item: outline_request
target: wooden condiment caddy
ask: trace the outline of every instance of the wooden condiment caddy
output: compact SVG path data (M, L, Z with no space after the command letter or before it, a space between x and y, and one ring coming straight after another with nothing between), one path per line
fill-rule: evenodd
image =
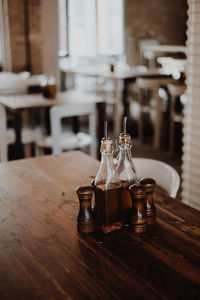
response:
M153 194L155 187L156 183L153 178L141 178L140 181L130 186L129 190L132 201L132 208L131 227L131 231L135 233L142 233L146 231L147 225L152 225L156 224L156 208L153 201ZM77 219L77 228L80 233L89 233L95 231L95 226L96 222L95 218L94 213L91 206L91 200L95 189L94 185L82 186L77 188L76 192L78 196L80 204L80 207ZM107 231L109 232L113 230Z

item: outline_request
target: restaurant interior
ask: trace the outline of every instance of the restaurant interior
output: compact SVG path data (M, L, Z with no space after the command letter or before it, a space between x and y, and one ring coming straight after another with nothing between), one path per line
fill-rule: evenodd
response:
M63 145L59 151L80 149L100 160L100 141L104 134L104 121L108 121L108 134L115 142L123 128L123 117L127 116L126 129L132 139L132 156L160 160L172 166L180 175L180 183L177 199L200 209L198 179L198 137L198 106L195 101L199 86L195 79L199 74L197 67L199 63L198 56L199 38L195 39L198 33L199 23L195 26L195 17L188 22L190 13L189 1L183 0L169 1L105 0L36 0L32 1L22 0L1 1L0 63L1 133L1 161L11 161L16 159L55 153L51 134L52 128L52 115L49 110L60 101L68 103L68 115L62 117L62 131L68 131L61 137ZM89 120L80 106L88 102L95 104L95 119ZM117 156L118 147L116 143L115 151ZM91 127L95 127L95 132L91 131ZM190 91L194 88L194 95Z
M183 299L200 299L200 143L200 0L0 0L0 300L42 299L113 299Z

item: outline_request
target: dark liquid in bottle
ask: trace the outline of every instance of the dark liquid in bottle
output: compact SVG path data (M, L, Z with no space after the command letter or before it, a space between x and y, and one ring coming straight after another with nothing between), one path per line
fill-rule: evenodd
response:
M99 187L95 187L95 211L96 215L97 225L103 225L107 226L111 225L116 222L121 222L121 188L117 187L116 189L114 184L112 188L108 190L104 190Z
M130 184L131 186L134 182L134 181L130 183L124 182L122 180L121 185L121 190L122 208L122 213L123 225L125 226L129 226L131 225L132 215L132 199L129 190Z

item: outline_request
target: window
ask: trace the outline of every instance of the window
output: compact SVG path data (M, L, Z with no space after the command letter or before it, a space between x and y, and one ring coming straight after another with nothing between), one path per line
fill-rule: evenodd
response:
M105 55L119 55L123 53L123 1L119 0L98 0L97 3L97 36L98 40L97 41L98 53Z
M7 1L0 1L0 64L4 71L11 71L12 67L11 58L10 37L9 29L8 10L8 5Z
M60 41L59 44L60 54L65 53L68 46L68 54L74 56L94 56L99 54L102 55L118 55L123 54L124 48L123 25L123 0L59 0L59 37ZM68 16L66 17L66 11L68 11Z
M0 68L1 70L2 59L2 55L1 50L2 52L1 47L2 49L1 40L1 36L0 39Z
M58 0L58 11L59 21L58 26L59 38L59 47L58 45L59 52L59 56L65 56L68 54L68 50L67 48L68 44L67 39L67 2L66 0Z
M68 17L69 27L69 55L86 56L92 56L96 54L96 15L95 17L96 5L95 0L68 0L69 13Z

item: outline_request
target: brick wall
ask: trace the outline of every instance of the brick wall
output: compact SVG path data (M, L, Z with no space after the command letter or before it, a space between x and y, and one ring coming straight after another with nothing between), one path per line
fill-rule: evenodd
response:
M33 74L37 74L42 73L42 52L43 40L41 32L41 4L41 0L30 0L28 1L29 5L28 7L29 11L29 26L30 30L29 35L30 44L31 60L31 70Z
M33 74L38 74L42 72L42 45L41 22L41 0L27 0L28 8L28 14L29 32L28 37L30 49L30 55L31 56L27 57L27 44L25 33L25 11L24 0L8 0L9 22L11 49L12 71L17 72L27 70L28 64L30 62L30 69Z
M22 0L8 0L9 23L10 35L11 58L13 71L16 72L24 71L26 67L26 52L25 35L25 31L24 26L25 22L24 13L24 1Z
M186 29L186 22L187 16L186 12L187 8L187 0L125 0L125 23L126 47L127 59L129 63L134 64L138 64L139 62L138 44L139 40L152 37L159 40L160 44L184 44L186 37L185 33Z

